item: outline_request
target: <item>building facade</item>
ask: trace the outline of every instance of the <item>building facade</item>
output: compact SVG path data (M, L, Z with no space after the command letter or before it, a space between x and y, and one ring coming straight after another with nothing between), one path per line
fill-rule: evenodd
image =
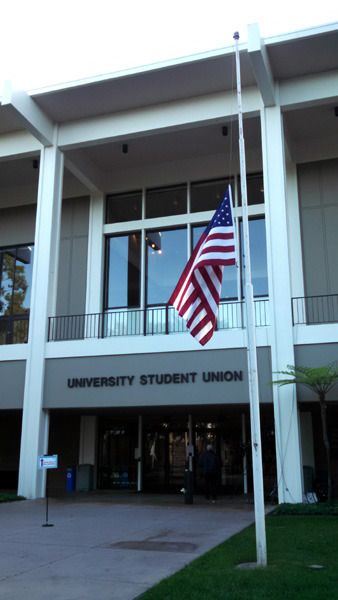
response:
M65 492L67 468L77 468L78 488L180 491L188 462L193 467L195 490L202 486L197 459L207 442L213 443L223 463L220 483L225 493L250 493L252 487L246 330L243 303L242 213L240 189L236 92L234 88L234 47L179 60L28 93L4 87L0 109L0 487L16 489L30 499L45 494L46 473L37 468L39 455L58 454L60 467L49 476L53 492ZM248 43L240 45L251 254L255 307L265 496L278 492L279 502L296 502L325 480L325 461L318 405L309 391L271 385L276 373L291 365L319 366L337 360L338 339L338 24L262 40L257 26L249 26ZM191 252L229 182L232 187L239 251L238 267L225 268L217 330L206 348L200 348L171 308L165 305ZM328 407L334 478L338 482L338 389L330 394Z

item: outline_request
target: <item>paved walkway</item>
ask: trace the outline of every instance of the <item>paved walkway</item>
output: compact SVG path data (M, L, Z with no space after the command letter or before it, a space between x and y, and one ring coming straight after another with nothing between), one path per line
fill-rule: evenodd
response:
M194 505L185 505L181 496L146 496L126 493L118 494L84 494L62 499L54 499L49 501L49 523L53 523L54 527L42 527L46 520L45 501L39 500L0 504L0 600L6 600L90 600L127 600L135 598L156 583L180 569L189 562L250 524L254 519L252 504L239 500L222 499L211 505L201 498L194 498Z

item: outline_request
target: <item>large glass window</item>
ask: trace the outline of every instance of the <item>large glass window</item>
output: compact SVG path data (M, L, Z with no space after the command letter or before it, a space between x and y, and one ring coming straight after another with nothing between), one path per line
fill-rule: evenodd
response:
M252 205L263 204L264 202L263 174L259 173L257 174L249 174L247 177L247 199L248 205ZM241 195L239 192L239 201L238 203L241 207ZM239 188L240 186L240 180L239 182Z
M31 246L18 247L0 250L0 316L4 316L24 314L29 313L32 275L33 249Z
M266 249L265 217L260 218L249 219L250 250L251 266L251 273L254 292L254 296L268 296L268 290L267 266ZM221 299L225 300L236 299L238 296L238 266L228 266L224 268L221 293ZM194 248L207 225L199 226L193 227L193 235L192 239ZM240 227L240 238L239 243L241 256L242 274L242 291L244 284L244 274L243 269L244 259L243 254L242 221ZM243 297L243 290L241 294Z
M108 196L106 202L106 223L127 222L127 221L138 220L142 218L142 192L140 191L120 194L116 194Z
M139 307L140 303L140 274L141 252L141 236L139 232L135 232L129 234L111 237L107 239L107 252L106 256L107 264L106 299L106 309L122 307Z
M234 265L224 267L222 283L221 294L221 299L228 300L233 299L237 299L238 295L238 283L237 279L238 268ZM202 225L204 226L197 226L193 227L192 232L192 237L193 247L195 247L198 242L200 237L206 228L207 224Z
M185 214L187 210L187 185L181 185L179 186L174 186L162 188L150 189L146 191L146 218L152 218L174 215Z
M106 268L105 309L112 314L122 309L140 308L141 304L149 307L148 314L152 317L151 327L161 321L161 331L165 329L163 306L167 303L177 283L188 258L188 232L194 247L205 228L210 215L196 215L196 221L206 220L202 223L182 225L182 215L186 215L188 208L188 186L186 184L150 189L146 190L144 210L142 214L142 192L113 195L107 198L107 221L112 222L120 221L119 232L113 235L113 226L106 242ZM250 232L252 277L255 297L267 296L268 292L265 225L265 217L261 215L262 209L258 208L256 217L253 210L249 222ZM238 185L239 181L229 178L220 178L216 180L194 182L190 184L190 214L189 221L194 220L193 213L212 211L217 208L229 183ZM237 209L236 218L239 222L239 266L224 267L221 299L226 301L239 300L243 297L243 255L241 209ZM263 179L261 174L248 175L248 198L251 205L264 203ZM142 220L138 231L132 232L125 224L125 234L121 231L123 221L134 219ZM145 325L150 327L137 311L128 310L126 319L137 318L139 332ZM164 227L165 221L160 219L169 215L173 216L177 215L170 228ZM150 229L149 218L159 220L154 229Z
M148 231L146 235L147 245L147 305L166 304L176 285L187 260L187 228L166 230Z
M28 337L28 318L30 306L31 287L32 277L33 251L33 246L19 246L0 250L0 344L15 343L19 343L26 342Z
M265 217L255 218L249 220L250 251L251 263L251 273L254 295L255 296L268 296L267 258L266 253L266 242ZM242 222L241 224L241 240L242 238ZM243 263L243 256L242 258L242 265Z
M231 180L227 179L218 179L218 180L199 182L191 184L191 212L193 213L203 211L216 210L223 198L226 189Z

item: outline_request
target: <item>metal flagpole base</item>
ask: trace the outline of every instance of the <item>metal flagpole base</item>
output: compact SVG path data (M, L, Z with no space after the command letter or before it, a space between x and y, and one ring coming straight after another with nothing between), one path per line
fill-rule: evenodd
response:
M54 527L54 524L46 523L41 526L43 527Z
M248 562L246 563L241 563L237 565L236 564L236 569L249 570L255 569L261 567L257 562Z
M184 503L187 504L193 504L193 473L190 471L186 469L185 472Z

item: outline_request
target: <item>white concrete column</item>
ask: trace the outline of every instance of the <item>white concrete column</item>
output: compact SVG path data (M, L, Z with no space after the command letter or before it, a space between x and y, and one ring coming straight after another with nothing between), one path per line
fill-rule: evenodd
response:
M41 433L43 453L42 451L41 454L44 454L48 452L49 430L50 420L50 416L49 411L43 409L42 413L41 426ZM48 472L45 469L39 472L41 479L40 483L42 491L46 490Z
M104 240L103 235L104 213L104 195L100 193L92 195L90 199L89 224L88 247L87 270L86 307L86 314L97 313L102 312L103 271L104 255Z
M264 188L265 196L269 292L271 311L271 343L272 379L278 379L277 371L285 370L287 366L295 364L293 341L293 333L291 305L290 267L286 207L286 186L285 159L283 137L283 125L280 106L261 109L261 116ZM277 387L273 385L277 468L279 502L297 503L302 501L302 467L297 399L294 386Z
M298 198L297 173L296 166L289 157L286 162L286 184L287 196L286 200L289 253L290 260L291 294L292 297L304 297L304 281L302 255L301 229L299 203Z
M45 478L42 472L37 470L37 460L39 455L47 452L48 438L48 415L43 409L44 379L44 361L48 327L48 317L55 314L59 247L61 207L62 203L63 155L54 145L41 150L36 222L30 317L29 326L28 355L27 359L23 410L18 492L28 498L42 497L45 492Z

